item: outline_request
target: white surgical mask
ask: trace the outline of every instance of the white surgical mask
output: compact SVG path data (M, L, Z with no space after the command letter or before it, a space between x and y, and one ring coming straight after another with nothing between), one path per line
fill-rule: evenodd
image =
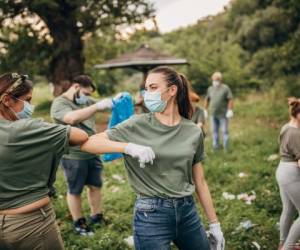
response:
M23 102L24 103L24 107L23 107L22 111L18 112L16 112L11 109L11 110L16 116L19 120L22 119L31 118L32 115L34 111L34 106L32 105L27 101L26 101L16 98L18 100Z
M159 91L149 92L151 91L145 91L144 94L144 101L145 105L150 112L163 112L165 109L167 105L167 101L163 101L161 98L162 93ZM165 93L168 89L165 91L164 91Z
M215 86L216 87L220 85L220 81L216 80L213 80L212 82L213 86Z

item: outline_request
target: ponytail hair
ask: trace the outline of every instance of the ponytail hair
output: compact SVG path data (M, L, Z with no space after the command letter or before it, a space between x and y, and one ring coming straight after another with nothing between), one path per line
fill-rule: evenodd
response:
M290 107L290 115L295 118L297 117L297 116L300 112L300 99L294 98L296 97L290 97L292 98L288 98L288 102Z
M176 101L178 105L179 113L181 116L187 119L191 119L191 118L193 114L193 110L190 99L189 94L190 92L189 87L189 83L186 77L182 74L176 72L173 68L165 66L162 66L155 68L149 72L149 74L154 73L160 73L164 75L169 87L173 85L177 85L177 90Z

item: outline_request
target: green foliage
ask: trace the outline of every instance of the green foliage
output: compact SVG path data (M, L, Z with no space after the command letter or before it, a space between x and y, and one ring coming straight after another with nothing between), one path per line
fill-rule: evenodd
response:
M55 84L55 93L58 94L63 90L63 81L70 80L75 76L84 72L83 41L91 32L101 32L101 30L110 28L116 32L118 25L140 23L151 16L153 12L153 5L145 0L109 1L111 0L96 1L88 0L84 1L80 0L73 0L63 1L57 0L53 1L45 0L41 1L13 0L2 0L0 3L0 56L6 58L1 60L0 69L5 70L10 67L14 67L14 71L19 71L25 66L32 66L30 63L25 65L19 60L15 60L15 58L27 57L28 62L32 61L33 66L38 65L48 57L48 67L43 67L44 63L39 67L35 67L34 73L46 74L49 79ZM2 31L3 28L10 30L9 34L5 37ZM42 44L48 46L34 46ZM24 31L23 27L28 27ZM15 53L18 48L18 54ZM19 24L20 28L16 28Z
M136 32L129 40L123 42L117 54L138 48L142 43L147 43L155 49L177 57L185 58L189 61L190 66L177 67L188 76L195 91L201 94L205 94L207 88L211 83L210 77L214 71L221 71L224 75L224 80L237 94L251 89L262 90L268 90L277 84L284 85L286 95L299 95L298 78L300 71L300 6L299 1L267 0L234 0L223 13L200 20L197 24L165 34L160 34L154 31L149 32L143 31ZM95 43L92 39L89 43ZM124 76L128 78L125 71Z

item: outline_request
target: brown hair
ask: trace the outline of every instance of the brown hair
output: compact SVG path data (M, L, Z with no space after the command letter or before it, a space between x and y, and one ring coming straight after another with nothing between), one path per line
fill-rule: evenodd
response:
M4 114L5 113L7 112L7 107L3 106L2 99L4 96L6 94L14 98L18 98L28 93L32 90L33 86L31 81L27 80L27 76L23 75L20 75L16 73L7 73L0 75L0 113Z
M192 103L193 102L199 102L200 100L200 99L199 95L194 92L190 90L189 96Z
M296 118L297 116L300 112L300 99L297 99L293 97L289 98L288 100L290 107L290 113L292 117Z
M92 87L94 92L96 89L95 85L93 83L91 78L87 75L79 75L75 77L74 77L73 81L74 83L78 83L80 86L85 87Z
M155 68L148 73L148 74L155 73L160 73L164 75L165 76L165 80L168 82L168 86L176 85L178 90L177 91L176 101L177 101L179 112L181 116L187 119L191 119L191 118L193 114L193 110L189 96L189 85L188 81L184 75L182 74L177 73L173 68L165 66L161 66L156 68Z

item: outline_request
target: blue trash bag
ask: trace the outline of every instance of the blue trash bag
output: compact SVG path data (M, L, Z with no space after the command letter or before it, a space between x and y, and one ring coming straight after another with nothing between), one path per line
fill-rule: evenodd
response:
M133 101L131 95L127 92L123 92L121 97L117 100L113 100L112 114L108 125L108 129L112 128L118 124L126 120L131 117L134 113L134 108ZM104 154L102 159L106 162L108 161L112 161L123 157L124 156L120 153L106 153L108 154Z

